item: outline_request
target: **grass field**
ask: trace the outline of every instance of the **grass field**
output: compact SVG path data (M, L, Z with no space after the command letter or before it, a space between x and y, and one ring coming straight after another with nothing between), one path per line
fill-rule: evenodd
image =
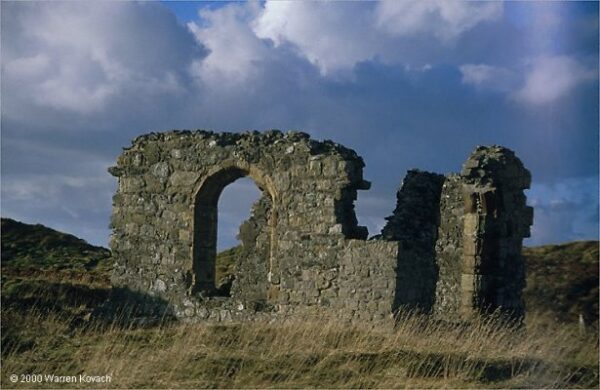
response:
M103 313L97 309L112 299L128 307L110 287L108 277L111 261L107 250L88 246L75 248L83 243L37 229L38 236L53 235L60 243L42 250L29 237L27 246L18 245L20 237L5 235L5 224L3 219L1 388L115 387L120 388L299 388L392 388L396 387L447 388L598 388L598 336L597 319L598 242L531 248L525 251L530 269L525 297L529 310L524 327L516 327L493 318L481 319L467 325L436 322L425 316L403 312L394 329L309 320L278 323L249 323L228 325L182 324L165 317L161 323L141 325L129 312ZM79 375L102 378L111 377L108 383L80 383ZM74 375L77 383L56 383L44 374L64 379ZM583 312L589 324L585 329L579 327L576 319ZM7 244L13 247L12 258L4 259ZM71 259L67 262L54 252L56 248ZM43 375L19 377L13 384L10 375ZM16 226L26 232L28 226Z
M417 315L404 315L396 329L379 329L328 322L249 323L223 326L168 323L152 327L123 326L123 323L82 322L79 317L60 315L33 308L27 312L8 310L3 313L3 341L2 388L12 387L8 376L12 374L110 375L112 381L99 387L241 388L340 387L365 388L416 387L589 388L598 386L598 356L597 335L591 332L580 334L575 326L550 327L544 319L534 318L522 329L496 323L492 320L476 322L467 326L436 323ZM14 388L55 387L55 383L17 383ZM77 383L60 386L82 386Z

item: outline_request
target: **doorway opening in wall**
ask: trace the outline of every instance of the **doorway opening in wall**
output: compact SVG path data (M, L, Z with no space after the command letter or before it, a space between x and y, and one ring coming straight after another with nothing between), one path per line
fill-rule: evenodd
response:
M259 183L264 184L265 179L259 172L253 172L251 180L249 170L234 167L227 167L216 172L203 181L195 196L193 238L193 256L192 260L193 276L190 280L190 293L205 296L216 296L227 297L237 292L253 300L262 300L268 289L268 275L271 270L271 244L274 222L273 214L271 210L272 194L263 187L259 187Z
M225 187L219 198L218 205L217 252L215 263L215 284L217 295L230 296L231 288L235 275L236 268L243 251L240 228L250 219L252 206L261 198L261 192L252 179L243 177Z

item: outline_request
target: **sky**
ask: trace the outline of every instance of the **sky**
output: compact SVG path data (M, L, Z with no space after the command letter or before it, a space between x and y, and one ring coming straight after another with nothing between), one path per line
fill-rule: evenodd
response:
M175 129L211 129L216 131L301 130L320 140L331 139L357 151L365 159L364 177L373 183L370 191L360 191L356 206L359 223L368 227L371 235L377 234L394 208L396 192L407 170L417 168L443 173L456 172L477 145L501 144L514 150L533 175L527 202L536 209L532 234L525 242L526 246L598 238L598 147L599 143L598 2L464 2L430 1L342 2L1 2L1 216L45 225L77 235L94 244L107 246L110 231L108 227L116 181L106 170L134 137L148 132ZM220 199L219 235L221 248L234 244L236 230L259 193L251 179L242 179L228 186Z

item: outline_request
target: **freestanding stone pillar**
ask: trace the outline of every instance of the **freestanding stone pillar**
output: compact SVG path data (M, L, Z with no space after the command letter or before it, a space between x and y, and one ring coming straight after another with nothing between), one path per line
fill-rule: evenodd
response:
M529 188L532 176L512 151L498 146L477 148L464 165L462 170L464 202L463 255L461 271L461 291L460 312L463 317L468 317L475 312L488 312L501 309L521 318L525 312L521 293L525 285L525 264L521 255L523 238L530 236L530 226L533 221L533 209L526 205L526 198L522 190Z

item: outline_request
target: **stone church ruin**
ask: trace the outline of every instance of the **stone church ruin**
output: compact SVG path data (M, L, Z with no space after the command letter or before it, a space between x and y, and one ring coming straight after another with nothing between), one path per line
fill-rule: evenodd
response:
M354 151L330 141L318 142L304 133L275 131L239 133L216 133L205 131L173 131L139 136L123 152L109 172L118 178L118 189L113 199L111 248L116 261L112 277L113 284L166 300L177 317L188 320L224 321L304 315L332 316L349 321L369 321L390 318L401 306L424 311L442 319L459 320L498 309L519 318L525 313L521 293L525 283L525 269L521 253L523 237L528 237L534 209L526 205L524 190L530 187L530 174L513 152L501 146L477 147L458 174L443 175L415 170L409 170L397 195L397 204L381 233L369 240L366 227L359 226L353 207L359 191L371 187L362 177L363 161ZM218 203L221 192L227 185L244 176L252 178L263 194L252 208L250 218L240 226L241 249L233 280L225 293L215 279Z

